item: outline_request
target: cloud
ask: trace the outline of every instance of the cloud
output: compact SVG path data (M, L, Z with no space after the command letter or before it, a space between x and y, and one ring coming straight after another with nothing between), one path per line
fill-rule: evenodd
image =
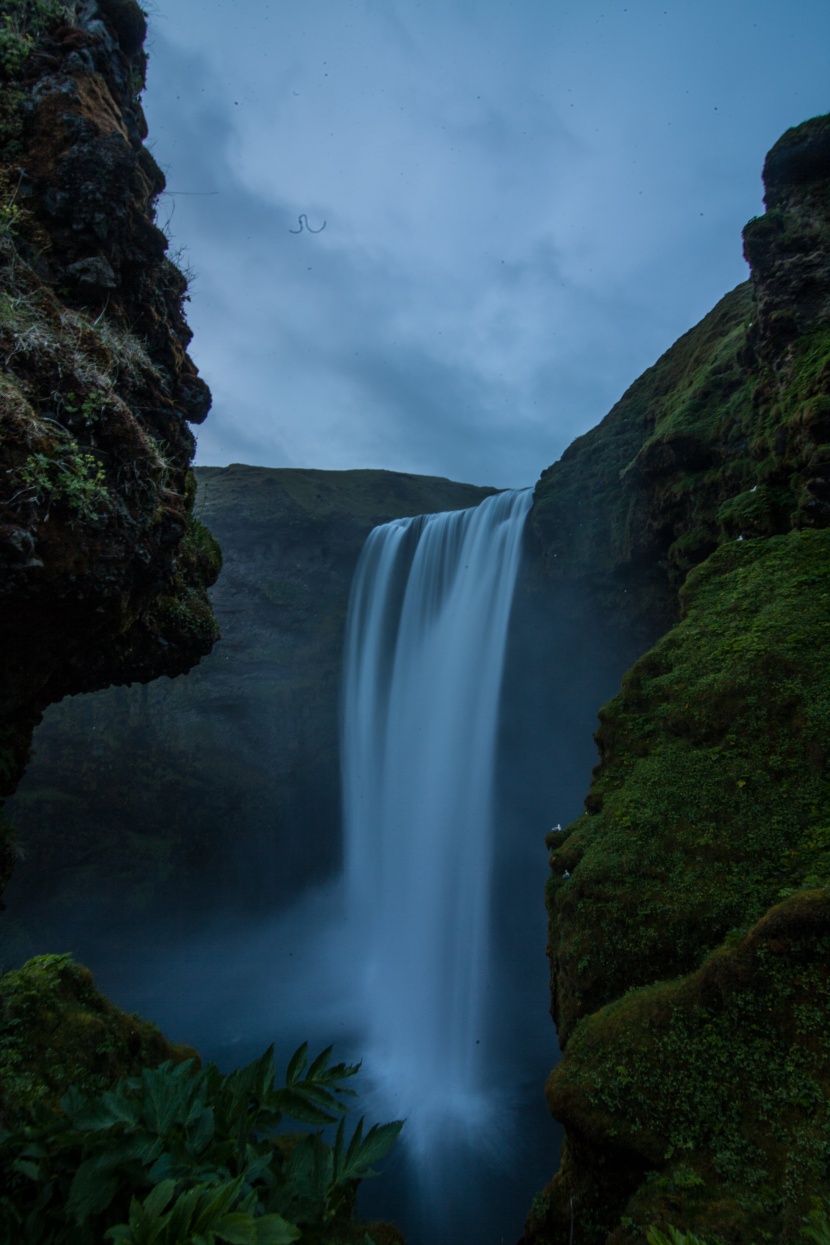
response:
M214 392L214 412L200 433L199 460L335 467L382 466L506 485L529 484L573 437L600 419L631 381L745 274L740 245L740 226L760 209L760 164L781 129L824 106L823 32L830 37L830 15L820 0L806 0L796 19L777 5L737 0L727 15L711 0L690 8L633 0L629 7L589 2L570 11L535 0L519 4L386 0L304 0L303 5L180 0L173 11L155 14L147 106L156 153L169 172L170 189L159 214L197 272L190 312L194 355ZM295 232L301 212L321 233Z

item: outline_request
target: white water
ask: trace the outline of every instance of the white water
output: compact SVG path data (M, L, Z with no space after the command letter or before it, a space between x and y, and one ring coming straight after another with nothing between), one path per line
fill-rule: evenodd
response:
M352 587L344 669L343 769L348 957L361 967L358 1004L366 1025L363 1047L366 1067L394 1114L408 1116L404 1137L416 1155L434 1150L436 1142L451 1133L480 1134L495 1102L486 1080L490 897L494 833L493 816L495 747L507 630L531 490L494 495L472 510L398 520L373 530L364 547Z

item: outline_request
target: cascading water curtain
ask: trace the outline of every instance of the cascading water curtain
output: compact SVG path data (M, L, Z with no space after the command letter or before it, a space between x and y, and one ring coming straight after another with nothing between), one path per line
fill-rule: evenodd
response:
M364 548L353 583L346 642L343 719L343 771L348 925L357 938L351 947L363 975L366 1063L396 1114L410 1117L404 1135L415 1152L428 1150L447 1129L479 1129L488 1114L488 1094L482 1073L485 1054L495 754L500 694L508 625L531 490L496 494L471 510L394 521L372 531Z

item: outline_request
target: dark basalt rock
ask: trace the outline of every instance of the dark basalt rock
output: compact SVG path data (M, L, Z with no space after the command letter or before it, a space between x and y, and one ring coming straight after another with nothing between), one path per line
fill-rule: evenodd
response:
M146 127L137 93L143 83L145 17L133 0L85 1L72 10L6 3L0 15L12 14L21 41L0 56L3 99L0 156L0 198L7 215L0 236L0 558L5 572L0 583L0 795L13 790L25 761L29 730L46 705L74 691L186 671L210 649L217 634L205 590L219 571L218 549L193 519L192 436L186 421L202 421L210 407L209 391L185 352L191 334L182 315L187 281L166 256L167 240L154 221L154 201L164 187L164 177L142 142Z
M830 117L818 117L786 132L769 152L763 170L766 213L748 224L744 232L744 253L751 267L758 314L751 339L762 363L775 366L791 341L830 320L830 258L826 241L830 230L830 194L828 190L828 170L830 166Z

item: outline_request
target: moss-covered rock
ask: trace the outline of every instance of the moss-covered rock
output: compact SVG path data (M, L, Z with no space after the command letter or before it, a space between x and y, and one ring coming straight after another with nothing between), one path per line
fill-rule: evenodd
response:
M578 581L593 593L598 607L649 640L656 625L664 629L676 618L676 593L688 572L723 542L739 537L780 534L792 528L830 524L830 421L827 395L830 388L830 179L827 156L830 121L824 116L788 131L770 152L764 170L768 211L746 227L744 248L752 266L751 280L732 291L633 385L598 426L574 442L538 482L531 522L550 576L556 581Z
M600 712L599 763L583 817L549 839L552 872L548 887L553 1010L565 1053L547 1088L551 1108L567 1129L560 1171L533 1206L525 1242L565 1242L573 1215L585 1243L641 1239L649 1223L673 1224L733 1245L797 1239L812 1196L825 1195L830 1179L830 1119L827 1114L830 944L830 677L827 672L830 533L830 118L818 118L784 135L764 165L767 212L744 233L753 275L636 382L603 423L573 446L539 483L533 521L548 573L558 583L580 583L602 610L648 645L649 627L666 634L625 675L620 693Z
M96 990L91 973L64 954L39 956L0 977L0 1123L11 1128L37 1101L56 1105L71 1086L91 1095L111 1087L120 1077L137 1074L143 1066L155 1066L169 1059L176 1061L196 1058L192 1048L168 1043L156 1026L134 1015L125 1014Z
M830 671L826 660L830 603L830 532L806 530L767 540L735 541L723 547L689 578L682 594L685 616L625 677L620 695L602 710L597 740L603 761L588 799L588 812L554 840L549 887L556 1016L561 1040L566 1042L576 1020L634 986L690 971L730 930L752 924L783 895L806 884L830 884Z
M807 888L776 905L754 928L710 955L699 970L681 979L632 990L579 1023L569 1044L567 1058L551 1075L547 1090L552 1112L568 1124L570 1134L593 1149L592 1179L571 1184L563 1206L561 1177L549 1189L547 1215L554 1222L568 1219L573 1195L581 1241L641 1241L650 1223L672 1224L733 1245L797 1240L812 1199L827 1189L830 1157L830 891Z

